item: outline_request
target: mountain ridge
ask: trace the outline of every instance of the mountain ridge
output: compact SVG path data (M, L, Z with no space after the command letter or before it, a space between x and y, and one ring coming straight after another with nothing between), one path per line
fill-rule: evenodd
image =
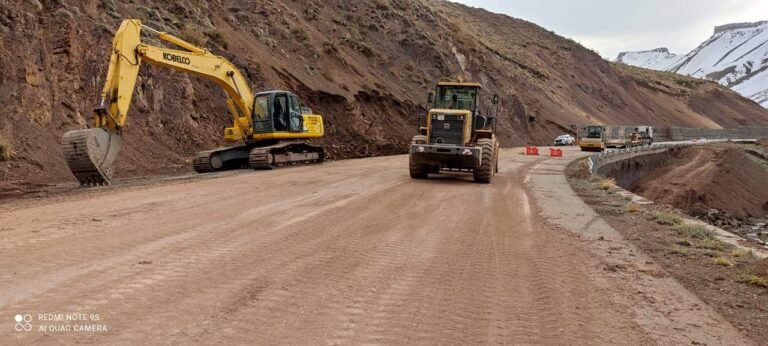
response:
M751 23L736 23L723 25L715 27L713 35L693 50L685 55L679 55L670 53L660 54L655 50L631 52L623 52L618 55L614 62L662 71L672 72L698 78L704 78L713 80L738 92L742 95L753 100L762 106L768 108L768 21L760 21Z

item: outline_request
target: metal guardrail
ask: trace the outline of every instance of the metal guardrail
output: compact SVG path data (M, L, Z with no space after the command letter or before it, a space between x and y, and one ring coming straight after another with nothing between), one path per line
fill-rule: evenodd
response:
M741 127L713 129L696 128L674 127L654 127L654 138L658 141L684 141L698 139L728 139L751 138L759 138L768 137L768 126L745 126ZM606 131L606 137L611 138L622 137L622 134L634 132L637 126L614 125L605 125ZM577 134L577 138L583 138L585 134L586 125L572 125Z
M722 143L730 141L749 142L755 142L757 139L713 139L711 140L699 141L695 142L689 141L683 142L655 143L650 146L645 146L610 150L590 155L588 159L588 164L592 174L597 174L598 170L606 164L610 162L615 162L625 156L629 156L634 157L641 153L655 153L667 151L671 148L680 148L698 145L717 143Z

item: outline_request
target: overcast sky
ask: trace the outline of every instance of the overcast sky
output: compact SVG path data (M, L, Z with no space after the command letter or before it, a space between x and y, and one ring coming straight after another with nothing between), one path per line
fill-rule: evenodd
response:
M527 20L554 31L560 35L572 38L587 47L595 50L605 58L614 59L620 51L646 50L667 46L673 53L682 54L687 53L711 36L715 26L729 23L768 20L768 0L452 0L454 1Z

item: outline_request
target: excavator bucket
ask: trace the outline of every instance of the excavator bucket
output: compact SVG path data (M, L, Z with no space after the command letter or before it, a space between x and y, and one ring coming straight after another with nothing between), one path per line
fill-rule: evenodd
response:
M75 130L67 132L63 135L61 144L65 159L71 171L82 185L106 185L110 184L114 170L112 165L115 159L122 148L122 140L119 135L111 133L100 128L91 128L93 129Z

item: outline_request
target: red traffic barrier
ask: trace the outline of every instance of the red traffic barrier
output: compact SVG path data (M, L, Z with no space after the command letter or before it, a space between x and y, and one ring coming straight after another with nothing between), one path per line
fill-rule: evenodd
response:
M563 157L563 153L562 149L550 148L550 156L553 157L559 157L559 158Z
M525 148L526 152L525 151L526 155L532 155L539 156L538 147L534 147L526 146Z

